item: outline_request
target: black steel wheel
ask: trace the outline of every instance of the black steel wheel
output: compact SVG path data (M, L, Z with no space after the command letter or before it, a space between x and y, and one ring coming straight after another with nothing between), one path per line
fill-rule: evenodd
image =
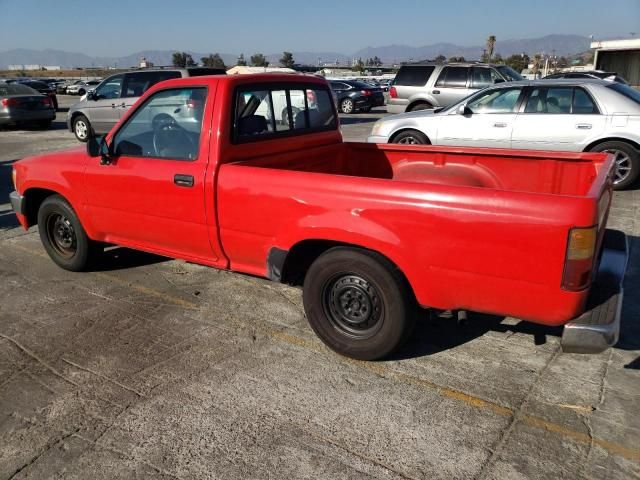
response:
M100 244L89 239L75 212L66 199L59 195L52 195L44 200L38 211L38 225L40 238L45 249L53 261L64 269L72 271L84 271L96 257L103 248Z
M416 302L405 278L395 265L379 254L363 249L347 247L335 247L324 253L314 261L305 276L303 295L305 311L311 327L323 342L333 350L343 355L362 360L374 360L386 357L398 348L406 339L412 330L417 310Z

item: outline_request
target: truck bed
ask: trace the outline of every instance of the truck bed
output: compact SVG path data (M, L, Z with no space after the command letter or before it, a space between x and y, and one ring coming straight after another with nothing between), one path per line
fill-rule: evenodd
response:
M356 143L343 143L303 150L274 154L245 160L239 163L257 167L382 179L405 182L488 188L501 190L573 196L584 196L588 194L604 163L606 156L600 153L532 152L497 149L477 149L427 146L409 147L402 145L375 145Z

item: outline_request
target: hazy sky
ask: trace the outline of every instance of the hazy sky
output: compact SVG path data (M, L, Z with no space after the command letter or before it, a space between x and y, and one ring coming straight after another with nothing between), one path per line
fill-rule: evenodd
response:
M320 1L288 0L258 1L254 0L0 0L0 51L16 48L44 49L49 48L96 55L118 56L151 49L230 53L261 51L266 54L284 51L333 51L348 54L367 46L402 44L417 46L443 42L465 45L482 45L489 34L497 35L497 39L531 38L553 33L593 35L597 38L628 37L631 31L640 34L640 0L446 0L324 0Z

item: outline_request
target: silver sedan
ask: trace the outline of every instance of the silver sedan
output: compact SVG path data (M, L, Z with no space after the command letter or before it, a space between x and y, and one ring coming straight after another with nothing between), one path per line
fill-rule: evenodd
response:
M426 110L385 117L374 124L368 142L380 143L425 144L542 150L611 152L616 158L615 188L620 189L630 187L640 176L640 92L626 85L606 80L591 80L579 79L512 82L486 88L445 109Z

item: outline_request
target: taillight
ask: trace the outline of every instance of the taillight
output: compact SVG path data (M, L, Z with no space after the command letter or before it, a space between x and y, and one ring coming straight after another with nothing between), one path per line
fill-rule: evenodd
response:
M3 107L17 106L19 102L18 101L17 99L13 98L5 98L0 101Z
M368 96L372 95L372 91L370 90L361 90L361 94L364 96Z
M51 104L51 100L47 97L43 97L41 100L41 102L45 105L50 106Z
M390 98L396 98L398 97L396 88L392 86L391 88L390 86L389 92Z
M565 265L562 284L562 287L567 290L581 290L589 286L591 281L594 262L593 262L597 240L597 226L586 228L574 228L570 229L565 260Z

